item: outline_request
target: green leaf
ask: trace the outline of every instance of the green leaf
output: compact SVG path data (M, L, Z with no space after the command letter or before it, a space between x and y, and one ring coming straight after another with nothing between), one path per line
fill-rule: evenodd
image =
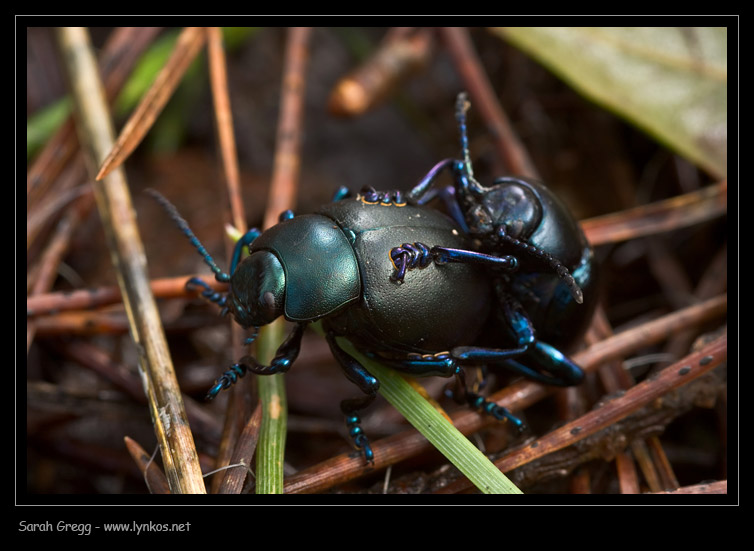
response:
M712 27L610 28L522 28L496 28L494 32L538 60L581 93L625 118L716 177L725 177L727 173L727 29Z

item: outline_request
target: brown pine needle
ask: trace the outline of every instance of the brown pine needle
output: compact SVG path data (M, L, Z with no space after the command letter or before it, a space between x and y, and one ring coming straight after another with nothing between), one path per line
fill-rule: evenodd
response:
M534 444L513 452L497 461L496 465L505 472L539 457L558 450L573 443L575 434L582 439L608 426L665 394L671 390L683 385L713 369L727 359L727 333L696 352L691 354L628 390L623 395L608 402L604 405L538 439Z
M159 467L154 461L154 456L150 456L136 441L125 435L124 441L128 450L144 477L144 480L150 492L154 494L171 494L165 476Z
M612 243L660 233L697 224L724 215L727 211L727 179L696 191L680 195L664 200L606 215L582 221L582 227L590 243L595 246L607 243Z
M248 470L246 466L251 465L251 460L255 452L259 436L263 411L260 402L252 415L249 419L238 439L237 444L229 464L238 466L228 468L218 493L225 494L237 494L241 492Z
M241 194L240 174L238 163L231 106L229 94L225 53L223 46L221 29L217 27L210 27L208 31L208 47L210 78L218 138L226 184L229 196L232 220L234 227L243 233L246 229L246 223Z
M202 27L188 27L181 34L178 39L173 53L136 109L124 127L112 149L103 162L95 180L101 180L113 170L122 164L142 140L169 99L189 66L200 50L206 39L206 29Z

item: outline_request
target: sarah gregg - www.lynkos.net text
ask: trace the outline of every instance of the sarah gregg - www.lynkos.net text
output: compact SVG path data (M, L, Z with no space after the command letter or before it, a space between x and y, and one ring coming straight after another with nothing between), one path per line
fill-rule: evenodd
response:
M142 534L151 533L186 532L190 531L191 522L175 523L143 522L103 523L79 523L63 521L55 522L48 521L42 522L28 522L21 519L18 526L18 532L63 533L82 535L90 535L93 531L100 532L114 532Z

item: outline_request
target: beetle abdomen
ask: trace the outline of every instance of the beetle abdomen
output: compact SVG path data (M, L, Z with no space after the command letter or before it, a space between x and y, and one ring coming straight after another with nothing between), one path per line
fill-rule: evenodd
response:
M460 344L468 344L474 340L487 320L490 308L491 285L484 272L472 266L456 263L438 265L431 262L426 268L408 273L401 285L389 279L395 268L389 254L397 244L420 242L428 245L459 248L469 245L451 220L439 212L421 207L372 204L363 204L358 198L327 205L320 212L334 218L342 227L345 234L351 237L362 277L362 300L341 315L325 320L329 328L358 342L364 348L384 352L391 349L404 353L408 351L433 353L446 350Z

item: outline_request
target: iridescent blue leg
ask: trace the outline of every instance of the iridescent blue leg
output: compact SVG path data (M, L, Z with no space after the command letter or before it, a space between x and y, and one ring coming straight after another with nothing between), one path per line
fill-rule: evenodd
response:
M584 371L569 358L557 349L546 343L537 341L530 349L517 360L507 360L501 365L510 371L516 372L530 379L554 386L572 386L580 384L584 378ZM528 368L520 362L525 362L530 365L536 366L536 370Z
M418 204L423 204L435 197L431 192L432 186L439 175L445 170L454 166L457 161L449 158L441 161L431 168L429 172L424 176L420 182L409 191L407 195L407 199Z
M456 103L456 118L458 123L463 160L449 159L444 159L434 166L428 173L407 195L407 200L422 204L434 182L443 170L450 169L453 173L456 191L462 190L466 192L477 193L484 193L484 188L476 180L473 175L473 169L470 159L468 138L467 134L466 113L470 105L468 101L466 93L462 92L458 95Z
M392 205L399 206L405 206L406 202L404 195L400 190L378 191L374 188L370 186L365 186L360 192L359 197L365 204L380 204L386 206Z
M419 377L431 376L450 377L454 375L458 368L455 360L448 351L432 354L427 354L407 353L405 359L386 358L379 356L379 361L397 370L412 376Z
M497 270L501 270L509 272L516 270L518 266L518 261L516 257L509 255L498 256L490 255L474 251L441 247L435 246L430 250L436 263L441 264L451 262L473 264Z
M470 407L492 416L499 420L507 419L520 431L524 429L524 425L522 421L513 415L506 409L486 399L477 393L470 390L466 387L465 375L463 367L459 365L453 355L445 352L436 354L409 354L406 360L379 360L395 369L414 376L442 376L446 377L455 376L456 380L457 390L451 394L454 399L460 403L468 403Z
M537 340L532 323L516 300L509 296L505 295L500 298L500 318L505 324L504 330L507 340L511 340L514 346L507 349L499 349L469 346L452 348L451 352L454 358L463 363L498 365L530 379L550 385L561 386L569 386L579 384L583 379L583 370L561 352L552 346Z
M516 427L519 432L525 431L525 424L508 410L487 399L475 392L467 389L463 368L459 367L456 372L457 386L463 391L465 400L473 409L478 410L495 418L500 421L507 420Z
M391 281L402 283L407 271L414 269L423 269L433 261L437 264L443 264L453 262L479 265L486 268L508 272L516 270L518 266L518 261L516 257L508 255L500 256L494 256L474 251L436 246L431 247L419 242L414 243L405 243L398 247L394 247L389 253L395 270L390 277Z
M242 252L244 247L248 247L255 239L261 235L261 232L256 228L252 228L243 235L235 245L230 266L230 274L233 274L241 259Z
M464 217L464 213L459 204L456 195L456 187L451 185L429 189L420 199L412 201L418 205L424 205L436 198L439 198L445 206L447 212L465 234L469 234L470 230Z
M299 323L277 350L275 356L268 366L259 363L253 356L247 355L242 358L221 376L207 394L206 399L211 400L222 390L227 389L248 372L260 375L268 375L286 372L294 362L300 352L301 342L306 324Z
M342 411L346 417L346 425L350 436L356 448L361 450L367 463L374 463L374 454L368 439L360 425L361 419L358 411L368 407L375 398L380 385L378 380L373 376L355 359L344 351L337 343L334 336L331 332L326 335L326 339L335 358L344 371L347 378L361 389L365 396L342 401L340 405Z
M336 202L351 196L351 190L345 186L340 186L333 195L332 202Z
M284 211L278 216L278 221L281 222L293 219L295 216L294 212L289 209Z

